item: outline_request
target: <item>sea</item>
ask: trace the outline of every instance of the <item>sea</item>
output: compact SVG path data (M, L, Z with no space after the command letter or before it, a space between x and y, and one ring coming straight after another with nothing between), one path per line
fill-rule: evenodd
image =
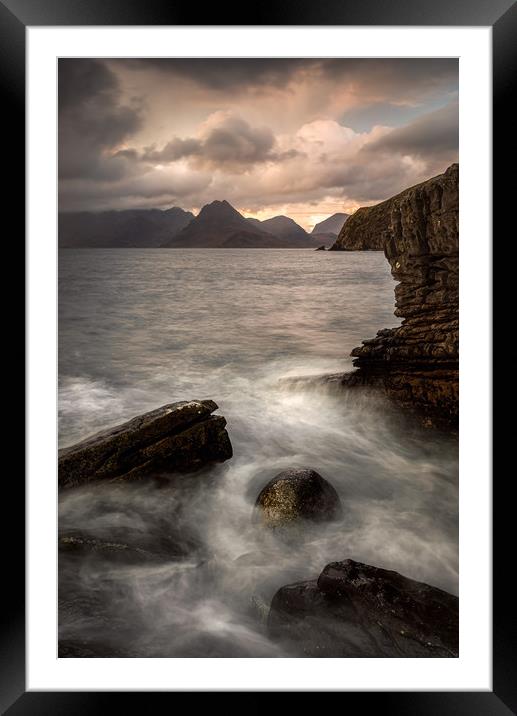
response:
M343 390L336 381L322 381L320 376L352 370L350 351L381 329L400 324L394 313L394 281L383 252L328 252L299 249L61 249L59 256L59 442L62 447L174 400L213 399L226 419L234 457L166 488L147 481L130 485L91 485L62 492L59 497L59 529L62 534L78 533L117 544L132 544L152 553L159 547L162 559L132 563L60 557L59 630L62 642L89 644L95 656L254 657L297 656L269 638L266 623L271 598L282 585L316 578L326 564L348 558L392 570L458 594L458 448L456 438L419 427L412 417L401 414L376 391ZM286 542L253 520L255 497L270 479L287 467L310 467L334 485L343 505L342 519Z

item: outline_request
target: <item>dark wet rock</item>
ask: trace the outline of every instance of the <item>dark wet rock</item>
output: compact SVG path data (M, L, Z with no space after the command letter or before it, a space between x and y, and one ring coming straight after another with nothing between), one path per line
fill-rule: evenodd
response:
M445 173L409 189L394 197L373 207L359 209L345 224L333 250L353 250L365 248L382 248L391 266L392 274L398 284L395 288L396 307L395 314L403 319L402 324L395 328L380 330L375 338L363 341L363 345L351 351L357 372L344 377L347 386L373 384L383 387L388 396L404 407L414 410L423 418L424 424L456 429L458 418L458 259L459 243L458 226L459 166L454 163Z
M329 374L300 375L281 378L277 381L278 385L282 388L291 390L296 389L304 390L317 389L329 386L334 393L338 388L343 388L343 379L345 374L341 373Z
M314 250L317 251L326 251L326 246L324 245L322 245L318 247Z
M132 559L144 554L166 560L177 559L198 554L201 548L201 541L198 527L191 518L190 509L192 502L207 485L198 471L188 481L183 474L171 482L170 488L155 482L123 484L94 483L93 494L91 485L75 488L72 495L69 490L60 493L59 548L62 556L86 555L113 558L118 555Z
M333 486L314 470L310 469L289 468L284 470L272 479L261 491L256 501L256 507L262 521L270 528L284 527L302 520L308 520L314 522L322 522L338 518L343 513L339 497Z
M58 658L129 658L136 657L139 655L129 650L96 641L88 641L63 639L58 642Z
M225 417L211 414L219 407L211 400L196 400L168 404L133 419L123 424L101 432L79 443L59 450L58 481L61 488L98 480L123 481L142 478L154 474L196 471L209 462L220 462L232 457L232 448L226 428Z
M458 657L458 598L438 588L407 578L396 572L348 560L327 564L317 580L296 583L282 587L273 598L268 619L268 629L271 636L283 642L292 653L310 657Z
M96 538L83 533L73 532L75 533L60 534L58 542L60 555L71 555L84 556L89 555L118 562L139 563L146 563L163 560L166 555L162 554L154 553L136 546L125 543Z

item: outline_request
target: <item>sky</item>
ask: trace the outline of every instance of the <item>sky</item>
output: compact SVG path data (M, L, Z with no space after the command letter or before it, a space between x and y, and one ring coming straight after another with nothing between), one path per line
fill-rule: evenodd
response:
M351 213L361 206L372 205L441 172L458 159L458 63L456 59L176 59L60 59L58 71L59 135L59 207L61 211L180 207L197 213L204 204L224 198L245 215L263 220L280 214L288 215L309 231L317 222L336 212Z

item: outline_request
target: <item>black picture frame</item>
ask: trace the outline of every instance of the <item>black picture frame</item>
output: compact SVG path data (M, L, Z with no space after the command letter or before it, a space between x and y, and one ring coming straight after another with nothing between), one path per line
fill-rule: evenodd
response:
M27 26L130 25L198 25L201 14L205 25L271 25L492 26L493 35L493 202L494 232L508 220L515 199L514 182L506 179L503 169L511 160L514 114L509 110L512 105L512 81L517 75L517 4L511 0L332 0L318 3L302 0L265 1L246 10L215 5L198 8L189 3L159 0L0 0L0 76L5 165L9 180L4 190L5 213L16 219L4 237L14 249L5 256L16 255L24 262L23 221L25 214L25 40ZM510 551L514 529L510 518L512 473L511 467L494 485L493 674L493 692L340 692L343 708L367 707L398 716L436 714L502 715L517 712L514 598L511 586L513 561ZM24 485L19 468L6 470L4 487L8 492L3 511L14 518L4 537L4 578L1 640L0 709L11 716L22 714L90 714L113 708L115 698L130 698L131 708L149 708L149 698L178 702L181 693L25 692L25 596ZM498 269L498 280L493 289L493 328L502 323L505 308L512 303L511 280L505 281L505 269L516 271L514 230L507 235L502 258L494 256L494 269ZM511 443L510 431L514 421L500 421L493 440L501 456ZM494 373L512 375L506 344L495 359ZM214 694L196 692L190 706L214 705ZM266 692L255 695L254 709L263 709ZM275 695L283 705L295 694ZM514 404L509 393L512 389L505 385L505 403ZM20 333L19 320L11 326L13 336ZM21 421L13 421L9 418L19 435ZM10 347L23 345L23 336ZM240 697L234 705L240 709Z

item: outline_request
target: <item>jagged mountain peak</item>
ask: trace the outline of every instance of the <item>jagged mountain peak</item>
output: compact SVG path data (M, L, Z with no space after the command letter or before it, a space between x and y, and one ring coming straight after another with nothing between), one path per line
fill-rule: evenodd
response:
M198 219L202 219L214 217L229 218L238 218L243 219L242 215L226 200L215 200L210 203L203 206L197 217Z

